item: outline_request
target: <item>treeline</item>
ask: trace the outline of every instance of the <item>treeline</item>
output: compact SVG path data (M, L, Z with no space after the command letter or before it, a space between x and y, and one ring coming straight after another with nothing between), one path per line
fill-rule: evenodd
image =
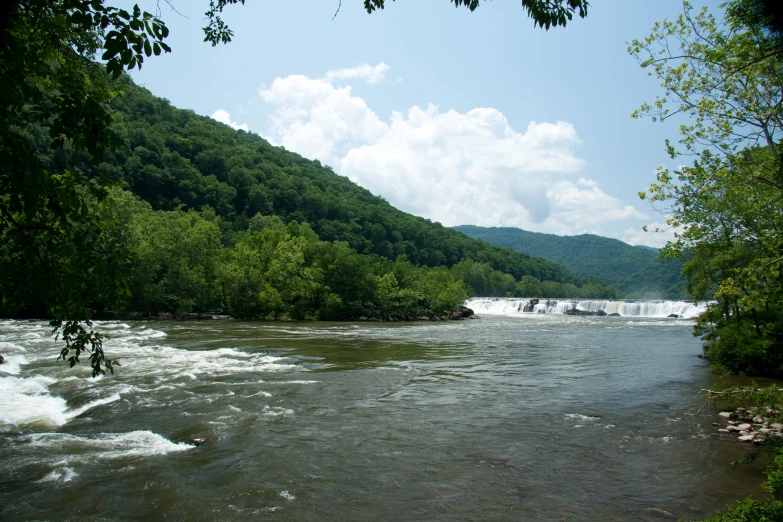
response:
M100 205L95 204L94 221L102 224L101 242L114 244L112 251L124 253L115 257L114 269L103 278L108 287L115 281L129 281L120 302L102 298L118 292L104 292L97 285L91 306L99 316L118 311L150 316L219 310L238 318L277 318L284 316L300 319L338 320L365 317L390 318L414 318L437 315L455 308L471 295L496 296L578 296L611 297L615 291L595 280L587 281L580 287L523 276L519 281L485 263L465 259L451 266L428 267L411 263L403 254L393 260L374 254L360 254L345 241L322 241L309 224L259 214L249 219L247 229L235 230L209 206L196 210L157 211L128 191L113 189ZM43 312L34 301L22 308L2 310L7 314L39 315ZM17 282L27 279L31 285L39 275L18 264ZM55 267L58 259L50 259L48 264Z
M685 278L682 274L683 259L670 259L663 262L658 259L658 249L629 245L619 240L588 234L565 236L532 232L510 227L481 227L466 225L453 228L473 238L483 239L493 244L510 248L516 251L561 264L579 276L593 276L617 288L620 295L625 298L656 298L679 299L688 298Z

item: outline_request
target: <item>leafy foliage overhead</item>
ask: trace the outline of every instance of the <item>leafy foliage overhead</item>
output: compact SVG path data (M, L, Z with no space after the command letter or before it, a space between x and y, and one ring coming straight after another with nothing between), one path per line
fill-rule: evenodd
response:
M586 17L589 4L586 0L521 0L521 4L527 13L529 17L533 19L534 25L547 29L559 26L565 27L575 14L582 18ZM367 12L371 13L377 9L384 9L386 0L364 0L364 5ZM457 7L463 6L472 11L478 8L481 0L450 0Z

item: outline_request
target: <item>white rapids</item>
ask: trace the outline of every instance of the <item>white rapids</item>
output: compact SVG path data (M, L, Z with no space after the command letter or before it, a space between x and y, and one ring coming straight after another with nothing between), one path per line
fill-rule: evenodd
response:
M586 312L601 312L606 315L615 314L628 317L651 318L665 318L674 316L685 319L694 319L707 310L707 303L697 303L686 301L654 300L595 300L571 299L494 298L476 297L466 301L465 305L473 310L476 314L514 316L533 313L564 314L569 311L574 310Z

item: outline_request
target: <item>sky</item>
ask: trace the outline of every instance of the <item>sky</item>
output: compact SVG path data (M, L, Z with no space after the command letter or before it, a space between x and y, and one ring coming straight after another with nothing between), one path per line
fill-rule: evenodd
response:
M235 34L231 44L214 47L202 41L206 0L171 0L176 12L160 1L161 17L170 29L171 54L147 59L133 80L175 105L259 135L278 145L325 164L401 209L447 225L507 226L561 235L596 234L660 248L672 233L644 233L642 226L664 226L665 211L640 200L637 194L653 183L656 166L676 167L665 153L665 139L678 140L678 123L631 119L630 115L638 106L662 93L657 80L649 76L627 52L628 42L648 36L654 21L676 17L682 10L682 1L592 0L586 19L575 18L566 28L536 29L518 1L485 1L472 13L445 0L387 0L386 10L367 15L360 0L343 0L336 16L339 0L247 1L247 5L227 7L224 18ZM154 13L158 2L140 0L140 7ZM692 2L718 12L717 1Z

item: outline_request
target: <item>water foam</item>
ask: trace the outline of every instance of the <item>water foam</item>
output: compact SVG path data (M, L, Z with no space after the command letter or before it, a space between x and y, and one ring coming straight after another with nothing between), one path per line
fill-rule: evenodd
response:
M263 411L265 416L276 417L283 415L291 415L295 412L293 410L280 407L272 407L264 405Z
M79 475L73 469L69 467L64 466L59 468L56 468L49 473L41 479L36 482L41 483L52 482L59 483L66 483L71 481Z
M29 364L29 362L24 356L20 355L10 355L5 357L5 361L0 366L0 372L5 373L11 375L19 375L21 370L21 366Z
M595 421L601 419L601 418L602 417L590 415L576 414L571 413L573 414L565 414L564 417L568 419L577 419L581 421Z
M120 394L114 394L108 397L94 400L76 408L70 408L64 398L50 395L47 384L51 384L53 379L41 376L31 378L22 378L8 377L0 379L0 425L12 425L16 426L38 424L53 426L60 426L72 419L95 407L114 402L120 399Z
M169 453L186 451L196 447L192 445L183 443L175 443L155 433L143 430L124 433L101 433L94 437L84 437L63 433L42 433L29 435L27 439L33 447L49 450L53 449L60 453L68 453L70 461L89 461L95 459L116 459L136 457L145 457L165 455Z
M618 314L622 316L652 318L666 318L672 315L688 319L696 318L706 311L706 303L695 303L686 301L646 300L591 300L569 299L539 299L537 304L532 304L530 298L473 298L466 301L465 305L478 314L514 316L536 313L563 314L570 310L578 310L588 312L603 312L607 314Z
M59 349L51 335L51 331L43 322L17 321L1 321L0 326L0 351L6 358L5 364L0 365L0 430L5 431L14 426L37 429L61 426L92 409L110 404L130 395L139 405L138 394L158 393L170 390L188 394L189 382L249 372L289 372L298 368L289 358L231 348L208 350L189 350L157 343L166 337L165 333L145 325L133 326L118 322L96 324L97 330L106 329L110 335L104 344L107 354L126 363L121 370L127 378L144 377L145 384L131 384L100 376L94 379L77 376L65 363L53 364L54 358ZM263 412L270 416L286 415L294 412L282 408ZM89 402L78 401L74 404L70 396L78 392L80 398L86 391ZM36 372L44 371L47 375L30 375L29 365L33 365ZM257 392L254 396L269 397L269 392ZM152 399L149 404L158 404ZM213 398L205 398L209 403Z
M99 406L112 403L120 400L120 395L117 393L105 398L97 399L77 408L70 409L64 413L67 420L77 417L87 411Z
M51 396L46 385L33 378L23 379L12 377L0 378L0 424L16 426L30 424L41 424L58 426L64 424L68 420L64 413L68 408L67 403L64 398Z

